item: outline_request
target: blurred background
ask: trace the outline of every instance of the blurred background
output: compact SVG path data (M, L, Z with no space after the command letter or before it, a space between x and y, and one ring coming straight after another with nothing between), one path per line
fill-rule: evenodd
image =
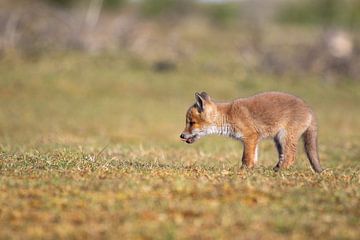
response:
M182 61L190 61L205 49L209 52L226 47L237 53L237 57L246 63L248 67L260 71L278 74L290 72L309 72L324 75L326 79L334 78L338 75L354 79L359 78L359 42L357 32L360 21L360 2L355 0L338 1L334 0L304 1L280 0L261 1L257 0L224 1L218 0L136 0L47 0L17 1L3 0L1 4L0 20L1 24L1 57L13 52L27 56L39 56L57 51L77 51L92 54L104 52L126 52L154 65L155 70L170 70Z
M341 142L345 139L358 139L359 118L360 42L359 34L360 14L360 0L319 0L315 1L277 0L262 1L258 0L224 1L215 0L2 0L0 6L0 135L4 144L18 143L37 144L76 144L104 142L124 143L157 141L177 145L179 133L184 126L184 114L189 105L193 103L194 91L206 91L216 100L226 100L253 95L258 92L271 90L286 91L303 97L318 113L323 130L322 138L333 142L336 135Z

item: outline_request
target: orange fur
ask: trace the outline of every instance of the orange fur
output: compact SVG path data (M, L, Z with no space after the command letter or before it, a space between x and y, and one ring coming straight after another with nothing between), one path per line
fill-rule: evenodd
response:
M186 125L185 129L181 135L181 138L188 143L192 143L203 136L210 134L215 134L226 135L242 141L244 146L242 161L242 167L251 168L255 165L257 153L256 152L259 141L264 138L273 137L279 154L279 161L273 170L278 170L282 168L287 168L294 164L298 140L302 136L304 136L305 149L312 167L317 173L322 171L319 161L317 149L317 142L316 119L310 107L306 105L304 101L299 98L289 94L277 92L269 92L263 93L247 98L241 98L230 102L218 103L212 101L209 95L204 92L200 94L196 92L196 103L189 108L186 117Z

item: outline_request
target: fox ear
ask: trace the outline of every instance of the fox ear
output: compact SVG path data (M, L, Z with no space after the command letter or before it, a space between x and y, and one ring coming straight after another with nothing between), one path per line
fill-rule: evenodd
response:
M207 93L203 91L203 92L200 93L200 96L205 100L209 102L211 101L211 98L210 97Z
M205 99L202 95L202 92L201 94L197 92L196 91L195 96L196 101L195 105L197 109L199 112L203 112L204 111Z

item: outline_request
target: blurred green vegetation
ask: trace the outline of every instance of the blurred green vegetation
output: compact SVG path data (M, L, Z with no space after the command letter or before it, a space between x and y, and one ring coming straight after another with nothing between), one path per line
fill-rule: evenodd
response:
M275 8L275 20L279 22L290 24L337 26L342 26L356 28L360 23L360 1L356 0L318 0L316 1L308 0L302 1L283 1ZM227 25L237 21L241 15L241 8L246 5L240 2L204 2L200 3L194 0L141 0L137 1L121 0L103 0L102 4L105 8L115 10L130 5L134 7L145 17L149 17L170 16L174 15L179 18L183 18L187 14L203 14L216 23L223 25ZM79 0L39 0L41 1L67 8L80 5L87 6L91 1ZM273 21L273 19L266 19L269 21ZM258 6L260 8L265 6Z
M240 4L238 3L217 3L215 4L208 4L204 7L206 13L213 22L220 25L225 26L233 24L239 21L241 14L240 8Z
M192 10L193 7L195 6L194 1L190 0L149 0L145 1L142 1L138 4L140 4L141 13L145 16L150 17L160 16L163 15L168 16L174 14L179 15L187 13Z
M88 4L92 1L86 0L42 0L50 4L61 7L68 8L75 6ZM129 1L127 0L102 0L102 3L104 7L111 9L117 9L129 3Z
M312 24L319 24L327 26L336 26L355 27L359 26L360 22L360 2L356 0L319 0L315 1L309 0L303 1L296 1L286 2L282 5L278 11L277 20L284 23L303 24L311 25Z
M133 2L126 0L104 0L102 5L106 8L115 10L126 5L131 5L139 10L139 11L142 16L151 18L155 17L166 16L164 17L174 16L180 19L184 18L186 14L201 14L208 17L212 21L217 24L224 25L228 25L238 20L240 4L236 3L221 2L217 3L199 3L193 0L144 0ZM86 6L91 1L87 1L79 0L81 1L69 0L43 0L49 3L59 6L66 7L70 7L81 4Z
M45 0L43 1L50 3L48 4L53 4L57 6L64 7L68 7L72 6L77 2L79 1L73 0Z
M129 0L104 0L103 4L105 5L103 6L109 9L113 9L114 10L124 6L127 4L128 4Z
M240 4L236 3L203 3L201 4L193 0L150 0L138 2L142 13L145 17L150 17L167 16L174 15L180 19L178 20L183 20L187 14L192 14L194 15L199 14L208 18L214 23L223 26L229 25L234 23L238 20L240 13Z

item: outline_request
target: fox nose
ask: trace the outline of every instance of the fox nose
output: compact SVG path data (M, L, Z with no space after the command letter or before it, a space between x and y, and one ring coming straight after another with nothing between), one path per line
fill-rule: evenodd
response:
M185 134L182 133L180 136L181 139L185 139Z

